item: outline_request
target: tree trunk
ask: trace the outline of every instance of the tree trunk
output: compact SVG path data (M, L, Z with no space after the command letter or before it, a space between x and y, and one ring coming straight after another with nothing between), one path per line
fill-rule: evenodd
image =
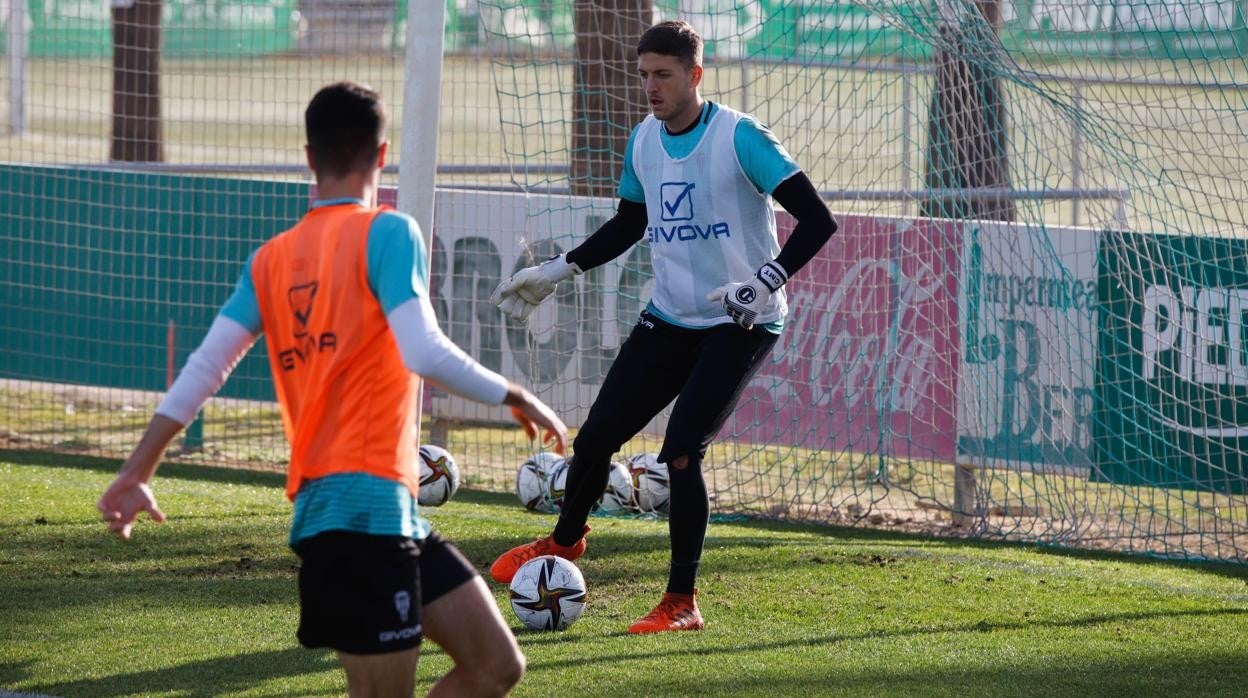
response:
M940 47L935 54L935 82L929 112L927 160L925 170L925 184L930 189L951 189L990 188L1009 190L1008 137L1004 96L1000 79L992 72L999 62L1000 8L997 0L985 0L976 3L982 17L959 18L942 22ZM940 218L1014 220L1016 214L1013 200L1003 192L998 194L932 194L921 206L920 215Z
M642 33L650 26L653 15L652 0L575 0L576 58L573 115L571 186L575 195L615 196L622 160L631 128L646 115L646 106L642 84L637 74L636 45Z
M129 6L112 8L113 36L113 115L110 159L114 161L135 162L158 162L164 160L161 127L159 84L160 77L161 21L162 0L134 0Z

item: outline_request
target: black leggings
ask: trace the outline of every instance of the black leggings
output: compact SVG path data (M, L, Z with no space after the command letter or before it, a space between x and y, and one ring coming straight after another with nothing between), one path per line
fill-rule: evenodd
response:
M611 457L675 398L658 461L669 465L670 487L669 533L671 537L672 561L668 591L691 593L702 551L709 515L709 499L700 466L706 450L735 407L738 398L779 337L758 327L748 331L732 323L705 329L691 329L675 326L644 311L613 363L574 443L563 508L554 532L555 542L568 546L580 538L590 512L607 487ZM682 469L670 464L683 456L688 460Z

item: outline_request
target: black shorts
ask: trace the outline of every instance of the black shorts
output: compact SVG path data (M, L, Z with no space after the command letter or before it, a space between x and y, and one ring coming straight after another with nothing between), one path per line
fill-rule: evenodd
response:
M380 536L344 531L329 531L297 542L294 549L301 560L298 578L300 604L299 643L308 648L326 647L352 654L381 654L419 647L422 637L421 608L476 576L476 570L453 545L432 532L424 541L400 536Z

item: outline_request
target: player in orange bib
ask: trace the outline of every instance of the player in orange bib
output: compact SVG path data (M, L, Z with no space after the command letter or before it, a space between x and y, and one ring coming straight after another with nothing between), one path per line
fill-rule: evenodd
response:
M294 504L289 544L300 558L298 639L304 646L335 648L344 667L350 696L412 696L420 644L428 636L452 657L455 666L434 685L431 695L504 695L523 675L525 660L483 580L455 547L432 531L417 510L420 378L452 393L484 403L506 405L532 438L540 432L562 454L567 446L566 426L549 408L523 388L474 362L442 333L429 300L426 251L418 225L410 216L374 205L386 152L387 114L379 94L366 86L345 81L320 89L306 108L307 158L317 180L318 201L295 226L262 245L248 261L235 289L157 410L142 438L96 506L112 531L128 539L140 511L159 522L165 520L150 486L164 451L263 333L291 454L285 491Z

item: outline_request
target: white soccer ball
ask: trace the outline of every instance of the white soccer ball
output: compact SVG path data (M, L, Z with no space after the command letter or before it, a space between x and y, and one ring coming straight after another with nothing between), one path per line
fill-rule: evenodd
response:
M570 467L569 463L564 459L560 459L558 463L554 464L548 474L548 500L552 511L556 513L560 512L564 503L566 492L566 484Z
M529 510L545 513L553 513L554 509L550 497L550 483L552 471L563 459L556 454L543 452L528 458L517 471L516 484L516 493L522 504Z
M420 506L437 507L449 501L457 491L460 484L460 476L456 462L446 449L433 445L426 444L419 447L419 479L418 502Z
M669 474L667 464L657 461L657 454L645 453L631 457L627 465L634 490L634 505L643 512L650 512L662 514L668 513L670 506Z
M624 464L613 461L610 465L610 470L607 487L599 501L597 510L606 514L622 514L632 511L634 507L634 490L632 478L628 469Z
M513 611L525 626L534 630L563 630L577 620L583 612L586 604L587 588L581 572L572 562L553 555L536 557L522 565L516 573L510 585L510 598Z

